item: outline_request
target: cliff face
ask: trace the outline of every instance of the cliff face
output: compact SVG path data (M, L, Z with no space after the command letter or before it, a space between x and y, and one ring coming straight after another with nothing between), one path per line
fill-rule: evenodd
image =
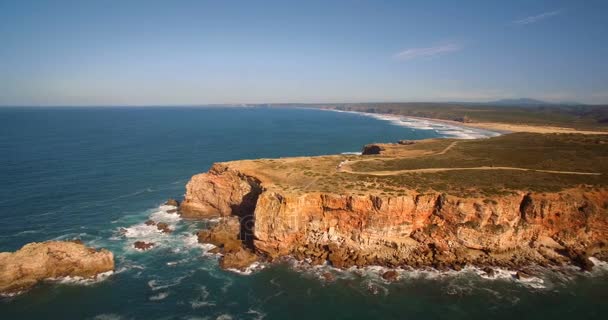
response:
M233 170L222 164L216 164L206 173L200 174L193 176L186 186L186 193L185 198L180 207L180 212L183 217L194 219L233 215L240 216L250 214L254 210L258 195L261 191L260 183L254 178Z
M114 270L114 258L112 253L104 249L98 251L75 242L57 241L30 243L13 253L5 252L0 253L0 293L12 293L22 291L30 288L40 281L50 278L56 278L69 276L73 277L92 278L101 273Z
M217 164L207 173L194 176L187 186L186 197L181 209L185 216L194 218L235 215L241 218L241 236L253 235L253 246L258 253L272 260L285 255L289 255L319 263L329 260L334 266L343 268L355 265L363 265L459 267L466 264L514 267L531 263L554 264L573 262L585 267L589 264L587 256L608 257L608 189L575 189L554 193L519 193L482 198L467 198L437 193L418 193L414 191L399 196L357 195L294 191L265 182L230 165Z

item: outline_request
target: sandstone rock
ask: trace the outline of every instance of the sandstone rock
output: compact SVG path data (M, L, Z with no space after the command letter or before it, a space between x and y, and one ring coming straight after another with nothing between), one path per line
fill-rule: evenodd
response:
M258 256L249 250L248 250L241 247L237 249L230 252L225 253L223 257L220 260L220 266L225 269L234 269L242 271L258 260Z
M137 241L133 244L134 248L135 248L139 250L146 251L154 247L155 245L156 244L152 243L141 241Z
M384 280L392 282L397 280L399 275L398 274L397 272L393 270L390 270L385 272L381 275Z
M82 244L70 241L50 241L38 243L29 243L16 252L0 252L0 292L5 294L16 293L30 288L44 279L65 277L69 276L74 277L93 278L98 274L114 270L114 258L112 253L104 249L98 250L87 247Z
M169 199L165 202L165 205L173 206L177 207L179 206L179 202L176 200L171 198Z
M186 196L180 207L180 212L183 217L188 218L209 218L233 215L241 217L244 217L252 214L261 188L258 181L254 178L233 170L221 164L214 164L209 172L193 176L186 186Z
M157 229L164 233L171 233L173 231L169 226L167 223L161 222L156 224Z
M198 234L198 239L199 243L209 243L215 245L214 253L221 253L220 266L225 269L232 269L243 270L258 260L258 256L249 249L244 247L244 243L239 238L241 227L238 217L225 217L217 225L207 230L201 230Z

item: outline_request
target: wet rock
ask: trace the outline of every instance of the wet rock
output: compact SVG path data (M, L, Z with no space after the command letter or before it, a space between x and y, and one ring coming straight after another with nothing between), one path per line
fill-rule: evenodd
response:
M220 260L220 266L224 269L235 269L243 271L252 264L258 260L257 255L250 251L241 247L241 248L232 251L227 253L225 252L223 257Z
M493 269L489 267L484 267L483 270L485 274L489 277L494 277L495 275L495 273L494 269Z
M516 279L521 280L528 280L533 277L531 274L525 271L520 270L516 272L515 277Z
M161 222L156 224L157 229L164 233L170 233L174 230L170 229L170 228L168 224L163 222Z
M594 264L589 258L589 257L584 254L579 254L573 258L573 262L578 266L582 269L581 270L590 272L593 270Z
M173 206L177 207L179 206L179 202L176 200L171 198L169 199L165 202L165 205Z
M397 280L398 278L398 274L397 272L393 270L388 270L390 271L387 271L382 274L382 278L387 281L393 282Z
M46 278L74 277L93 278L98 274L114 270L114 258L112 253L106 249L97 250L72 241L50 241L38 243L29 243L16 252L0 252L0 293L16 293L30 288Z
M240 223L238 217L226 217L220 221L217 225L207 230L202 230L197 234L199 243L209 243L218 247L213 249L213 253L220 253L223 255L220 261L220 266L225 269L232 269L243 270L258 260L258 256L250 250L243 246L243 242L239 239L240 229Z
M177 213L178 211L178 209L169 209L171 210L167 210L167 213L173 214L171 213Z
M145 225L150 226L155 226L156 224L156 222L152 220L147 220L145 223Z
M136 241L133 245L134 248L139 250L146 251L153 248L156 245L153 243L141 241Z
M335 281L335 277L333 273L330 272L326 272L322 274L323 279L328 282L331 282Z

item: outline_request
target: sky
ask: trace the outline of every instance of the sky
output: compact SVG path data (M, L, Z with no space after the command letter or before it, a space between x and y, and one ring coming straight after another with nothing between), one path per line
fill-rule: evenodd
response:
M0 0L0 105L187 105L200 104L449 101L488 101L497 99L529 97L554 102L608 103L608 1L496 1L490 0L464 1L329 1L306 0L298 1L220 1L92 0L86 1Z

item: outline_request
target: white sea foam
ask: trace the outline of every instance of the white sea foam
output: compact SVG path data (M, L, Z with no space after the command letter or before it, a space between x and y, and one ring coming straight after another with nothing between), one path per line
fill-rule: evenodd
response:
M450 124L444 122L396 115L371 113L325 109L329 111L342 112L357 114L374 118L380 120L389 122L394 125L406 127L418 130L432 130L442 135L459 139L474 139L491 137L500 135L500 133L486 130Z
M211 306L215 306L215 302L206 300L209 298L210 294L207 289L205 285L200 288L200 293L198 297L197 298L190 301L191 306L193 309L197 309L203 307Z
M590 257L589 259L594 265L594 272L595 270L604 271L608 271L608 262L604 261L602 261L594 257Z
M100 273L90 278L81 277L77 276L70 276L55 278L49 278L45 280L49 281L64 284L86 285L90 285L98 283L105 280L115 273L112 271L108 271L106 272Z
M263 264L259 262L255 262L253 263L243 270L233 269L234 268L229 268L226 270L242 275L249 275L253 273L254 272L259 271L267 267Z
M165 289L178 285L182 282L182 280L188 277L188 275L184 276L178 277L177 278L168 280L159 280L155 279L148 281L148 285L152 291L156 291Z
M246 313L247 314L255 315L254 316L253 320L261 320L265 318L266 314L260 311L255 310L250 308Z
M149 300L152 301L157 301L162 300L168 297L169 296L169 292L161 292L157 294L149 297Z
M216 319L217 320L231 320L233 319L231 315L229 314L223 314L219 315Z

